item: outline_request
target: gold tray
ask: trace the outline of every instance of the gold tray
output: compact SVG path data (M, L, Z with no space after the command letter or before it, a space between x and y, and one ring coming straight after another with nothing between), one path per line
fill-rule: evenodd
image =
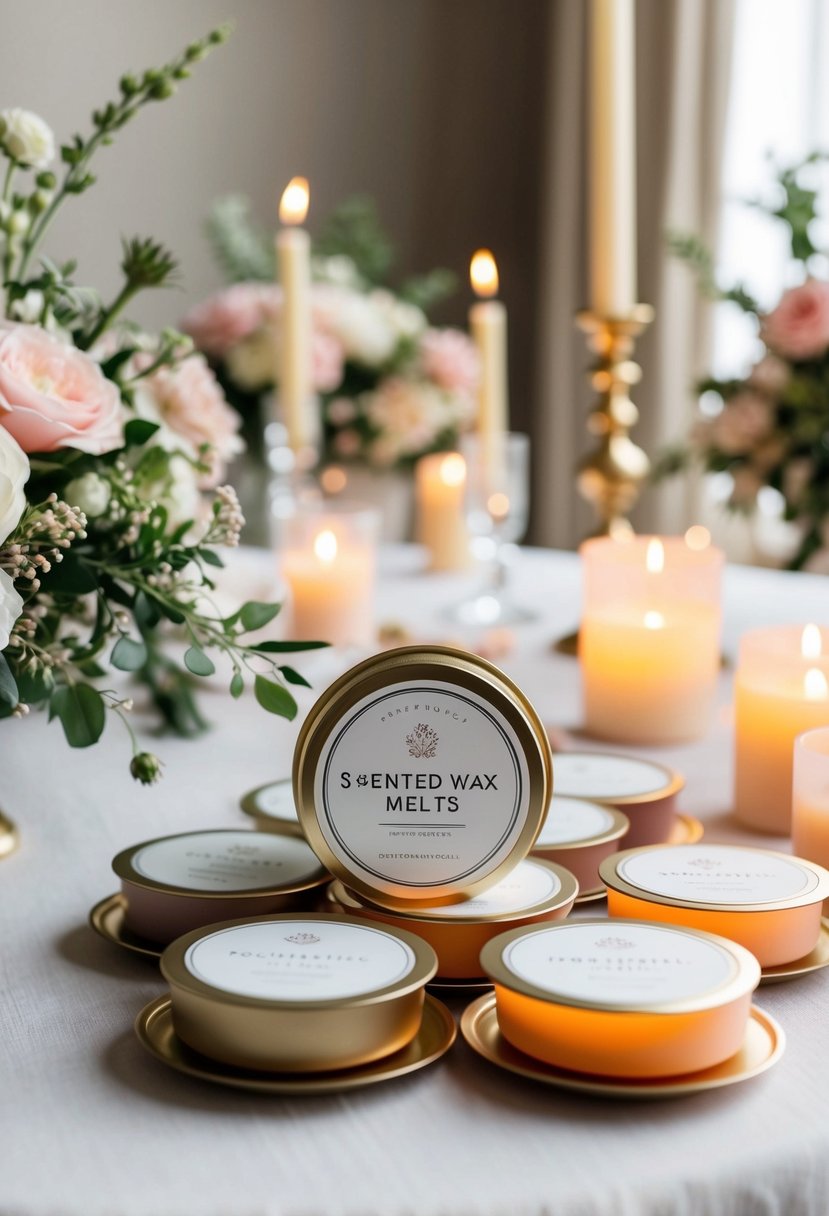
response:
M814 949L807 955L790 963L762 969L760 984L766 985L784 982L823 968L829 965L829 918L823 917L821 921L821 927L818 942Z
M770 1015L752 1005L743 1047L733 1056L713 1068L666 1079L633 1079L584 1074L558 1068L520 1052L505 1040L499 1032L495 1006L495 996L488 994L479 998L464 1011L461 1020L461 1031L466 1041L475 1052L498 1067L544 1084L601 1097L635 1099L667 1099L735 1084L760 1074L775 1064L785 1050L785 1036L781 1027Z
M665 843L673 845L680 844L693 844L701 840L704 834L704 824L697 818L687 814L677 814L675 824L670 835Z
M124 926L124 911L126 903L125 897L119 891L102 900L91 909L89 916L89 923L96 932L108 941L122 948L145 957L159 960L163 952L164 946L134 934Z
M575 905L580 905L594 902L606 898L607 894L606 887L602 886L596 888L580 892L574 901Z
M342 1092L390 1080L421 1069L438 1060L449 1050L455 1040L457 1029L452 1013L436 998L426 994L421 1028L414 1040L403 1049L372 1063L349 1069L315 1073L281 1073L242 1069L210 1059L187 1047L176 1035L173 1028L170 996L165 994L151 1002L138 1014L134 1026L135 1032L143 1047L164 1064L185 1074L221 1085L269 1094L294 1095L317 1095Z

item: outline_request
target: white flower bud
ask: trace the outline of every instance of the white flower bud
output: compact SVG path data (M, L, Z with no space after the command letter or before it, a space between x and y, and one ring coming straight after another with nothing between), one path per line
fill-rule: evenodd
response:
M111 489L109 483L94 472L90 472L78 478L73 480L68 484L64 493L65 500L71 505L78 508L90 519L103 515L107 510L111 497Z
M21 165L40 169L44 168L55 158L55 142L52 130L39 116L30 111L18 108L12 108L0 111L0 144L9 156Z

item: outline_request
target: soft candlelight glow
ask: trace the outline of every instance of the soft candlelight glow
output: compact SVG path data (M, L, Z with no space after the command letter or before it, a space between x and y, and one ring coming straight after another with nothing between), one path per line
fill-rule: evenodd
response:
M333 532L329 530L325 530L316 537L313 545L314 553L319 560L325 563L331 563L336 559L338 548L337 538Z
M470 261L470 281L475 294L481 298L490 298L496 296L499 288L499 278L496 261L489 250L477 250Z
M498 523L503 521L507 516L510 508L509 496L502 492L498 492L491 494L487 501L487 509L494 522Z
M663 572L665 563L665 554L663 545L658 539L654 538L649 541L646 553L646 568L648 572L654 574Z
M459 452L429 454L418 461L415 472L416 516L415 536L417 541L427 549L429 556L429 568L433 570L452 570L465 568L469 561L469 541L463 507L467 474L466 461Z
M704 525L692 525L685 533L685 542L689 549L693 551L704 551L711 543L711 533Z
M653 630L664 628L665 620L663 614L657 611L649 611L645 613L644 622L646 628Z
M804 627L801 639L801 653L804 658L811 659L820 658L822 649L821 635L818 626L814 624L808 624Z
M829 866L829 725L802 733L795 741L793 752L793 782L792 843L795 854L824 866Z
M310 195L308 179L302 177L294 177L288 184L282 194L279 206L279 219L282 224L291 225L301 225L305 220L308 212Z
M804 693L806 700L814 702L829 699L829 683L822 671L816 668L810 668L804 675Z
M439 473L441 481L447 486L457 487L465 483L466 473L466 464L464 458L458 453L450 453L440 462Z

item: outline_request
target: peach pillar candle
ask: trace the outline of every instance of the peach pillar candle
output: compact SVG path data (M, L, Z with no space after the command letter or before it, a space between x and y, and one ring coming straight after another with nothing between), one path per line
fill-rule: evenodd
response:
M377 512L367 508L337 509L322 507L299 512L286 521L284 546L282 552L282 572L291 588L291 637L326 641L334 645L370 645L374 640L374 606L376 543L379 520Z
M462 455L456 452L431 454L418 460L415 473L416 509L416 540L428 549L431 570L456 570L465 568L469 563L469 539L464 512L464 498L466 482L466 464Z
M697 738L708 729L719 671L720 589L723 554L713 547L693 550L682 539L637 536L626 539L597 538L582 544L584 603L579 645L583 684L586 730L597 737L626 742L663 743Z
M829 869L829 726L805 732L795 740L793 758L792 842L794 853Z
M280 342L278 346L278 397L290 447L296 452L310 445L315 436L312 414L311 351L311 282L310 269L311 247L309 234L301 226L306 217L309 203L308 181L303 178L293 178L284 191L280 202L279 217L283 225L276 237L276 252L283 298Z
M787 835L791 829L793 762L794 739L801 733L829 725L829 631L812 624L804 626L779 626L749 631L741 640L735 684L735 812L738 819L748 826L771 834Z

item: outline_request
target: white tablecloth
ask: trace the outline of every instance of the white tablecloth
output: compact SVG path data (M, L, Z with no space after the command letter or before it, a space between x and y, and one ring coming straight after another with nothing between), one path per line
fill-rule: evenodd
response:
M135 1013L165 987L154 967L97 938L85 923L89 907L116 887L109 860L121 848L143 838L201 827L244 825L236 800L249 787L288 774L297 725L268 716L248 699L238 705L214 689L203 704L216 729L197 742L158 740L166 765L163 782L149 791L134 785L126 774L127 746L115 720L95 749L72 753L43 717L0 725L0 804L22 827L22 848L0 864L2 1031L0 1038L0 1216L493 1216L710 1216L824 1216L829 1210L829 971L759 991L758 1002L784 1024L789 1047L775 1070L746 1084L684 1100L647 1104L590 1100L521 1080L482 1062L461 1041L441 1063L409 1078L340 1096L291 1101L213 1087L172 1072L145 1054L131 1031ZM575 624L579 605L577 565L573 555L527 552L515 567L516 594L539 609L540 620L517 631L517 648L502 664L530 695L546 723L574 729L580 720L577 662L552 655L549 641ZM827 582L817 578L735 568L726 575L726 649L748 624L828 618ZM681 808L705 819L710 839L740 837L730 820L730 677L725 674L718 718L708 738L693 746L651 752L688 777ZM459 636L439 613L470 584L463 576L415 578L416 550L387 553L379 614L435 641ZM239 580L248 594L267 591L269 559L250 553L241 557ZM319 691L343 664L343 656L320 652L301 663Z

